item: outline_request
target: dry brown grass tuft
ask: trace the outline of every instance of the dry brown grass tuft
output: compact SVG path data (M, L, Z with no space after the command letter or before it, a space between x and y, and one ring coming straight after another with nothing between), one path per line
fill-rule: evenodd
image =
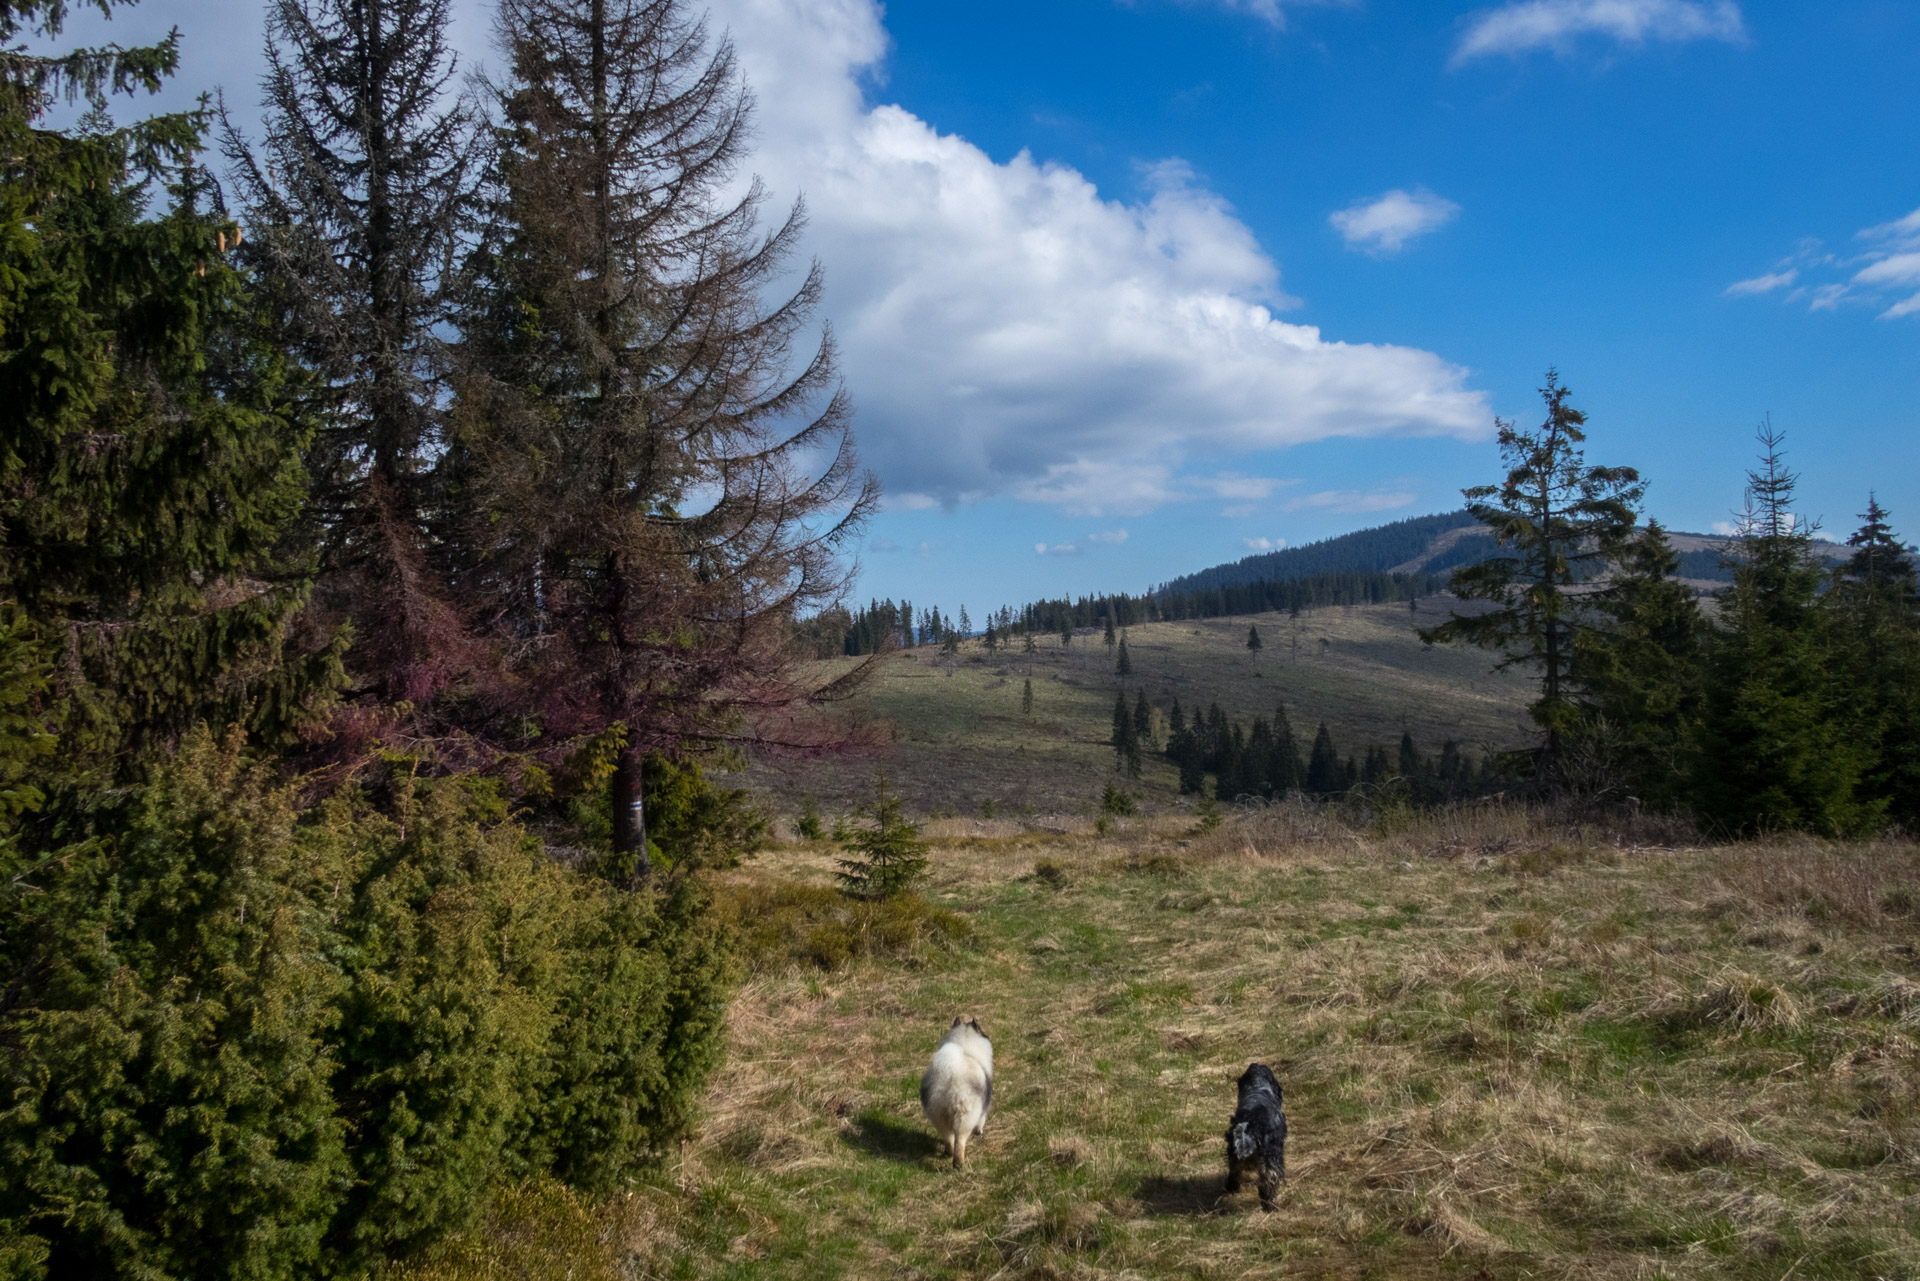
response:
M1707 1024L1717 1024L1745 1030L1797 1027L1802 1021L1799 1004L1778 984L1729 967L1676 1014Z
M750 967L756 974L800 964L833 971L861 958L884 958L897 963L923 963L938 950L963 944L972 937L972 927L963 917L932 905L915 893L876 900L855 899L821 886L790 884L773 886L735 883L717 888L715 900L716 912L734 928Z

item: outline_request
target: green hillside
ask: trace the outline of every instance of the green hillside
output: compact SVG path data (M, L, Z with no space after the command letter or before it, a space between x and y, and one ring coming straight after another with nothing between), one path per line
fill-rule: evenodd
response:
M1124 691L1130 703L1144 689L1163 722L1176 697L1189 712L1217 701L1232 718L1269 717L1282 704L1303 742L1324 719L1342 753L1362 753L1369 744L1396 745L1405 730L1429 753L1447 741L1500 750L1523 742L1529 688L1524 676L1492 674L1485 653L1422 645L1413 628L1435 624L1452 601L1428 599L1416 613L1401 605L1323 609L1292 618L1282 615L1143 624L1126 632L1133 675L1121 680L1098 631L1086 630L1063 650L1059 636L1036 636L1036 653L1022 653L1019 639L991 657L979 640L965 643L952 667L934 645L901 651L887 658L847 714L884 732L891 741L862 758L758 759L751 770L752 786L788 814L810 793L829 811L844 809L868 794L875 772L890 774L914 809L978 814L985 803L998 811L1075 812L1116 778L1109 738L1115 693ZM1154 806L1172 805L1178 798L1176 771L1160 757L1149 757L1143 779L1129 786ZM1246 647L1249 626L1258 627L1264 644L1257 661ZM1032 680L1034 711L1021 713L1023 686Z

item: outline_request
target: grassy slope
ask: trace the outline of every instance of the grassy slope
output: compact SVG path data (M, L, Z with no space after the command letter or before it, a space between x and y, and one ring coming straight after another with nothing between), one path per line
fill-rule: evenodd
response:
M1037 638L1037 654L1003 650L991 660L977 641L969 644L951 676L933 646L888 658L856 711L891 724L895 741L868 760L760 761L752 771L752 786L789 814L809 792L830 812L847 809L867 795L876 769L892 774L912 807L975 814L986 800L1002 811L1074 812L1113 779L1114 754L1107 745L1115 693L1123 688L1131 701L1143 687L1163 715L1177 697L1189 713L1216 700L1234 718L1269 716L1283 702L1304 749L1321 720L1326 720L1342 753L1361 753L1369 743L1396 745L1404 728L1429 752L1451 737L1465 744L1505 748L1524 740L1525 677L1492 674L1486 653L1422 645L1412 629L1439 622L1442 605L1430 599L1416 615L1403 606L1320 610L1295 620L1281 614L1137 626L1127 635L1134 674L1122 681L1098 632L1082 634L1064 652L1057 636ZM1138 788L1151 803L1168 804L1177 796L1175 772L1156 758ZM1256 662L1245 646L1249 625L1258 626L1264 646ZM1036 704L1031 717L1020 714L1024 680L1032 679Z
M549 1247L580 1277L1266 1277L1271 1276L1912 1277L1920 1274L1920 846L1838 848L1800 842L1705 850L1634 847L1660 833L1557 831L1513 814L1431 820L1390 832L1349 830L1319 811L1273 809L1189 842L1168 819L1098 838L957 821L937 825L933 898L974 921L976 944L903 962L758 974L732 1007L732 1057L713 1084L703 1131L648 1185L606 1206L571 1211L598 1224L600 1247L571 1218L520 1205L416 1276L522 1275L453 1264L518 1252L528 1275L559 1275ZM952 1014L977 1014L997 1045L996 1114L967 1171L948 1169L918 1111L916 1078ZM1288 1090L1291 1180L1274 1215L1216 1191L1236 1074L1253 1058L1274 1064ZM740 879L823 881L831 852L823 846L770 851ZM1064 886L1031 874L1042 856L1065 867Z

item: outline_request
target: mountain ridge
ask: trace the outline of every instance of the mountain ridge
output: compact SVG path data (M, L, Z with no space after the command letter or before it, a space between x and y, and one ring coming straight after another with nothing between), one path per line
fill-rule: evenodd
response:
M1154 589L1154 594L1201 591L1262 581L1284 581L1324 574L1365 572L1437 574L1490 557L1496 547L1491 537L1464 508L1453 511L1409 518L1214 565L1167 581ZM1730 537L1669 530L1667 535L1681 561L1680 577L1704 591L1731 580L1730 571L1721 563ZM1815 539L1815 555L1830 563L1844 559L1850 552L1843 544Z

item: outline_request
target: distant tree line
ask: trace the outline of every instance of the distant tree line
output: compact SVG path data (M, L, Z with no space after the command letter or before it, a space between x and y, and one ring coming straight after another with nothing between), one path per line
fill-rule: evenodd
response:
M1271 721L1256 716L1249 725L1228 717L1216 702L1189 717L1176 698L1168 713L1164 756L1178 771L1180 792L1232 801L1273 801L1295 794L1323 800L1339 798L1357 789L1417 805L1444 804L1499 790L1510 782L1489 753L1467 753L1449 739L1435 758L1419 750L1409 733L1404 733L1396 751L1377 745L1342 757L1325 722L1304 749L1296 737L1284 708L1277 708ZM1142 690L1131 706L1123 693L1116 697L1111 740L1118 768L1137 777L1143 754L1154 747L1154 711Z
M1446 589L1444 575L1344 571L1283 580L1266 580L1186 591L1164 591L1139 595L1117 594L1039 600L1018 608L1006 607L988 616L983 630L975 631L963 608L957 621L934 608L923 609L916 621L910 602L877 600L854 612L838 606L795 624L797 645L815 657L874 654L884 645L945 644L978 637L992 650L1017 637L1057 635L1088 629L1107 631L1152 622L1191 620L1282 612L1298 615L1319 608L1410 602Z

